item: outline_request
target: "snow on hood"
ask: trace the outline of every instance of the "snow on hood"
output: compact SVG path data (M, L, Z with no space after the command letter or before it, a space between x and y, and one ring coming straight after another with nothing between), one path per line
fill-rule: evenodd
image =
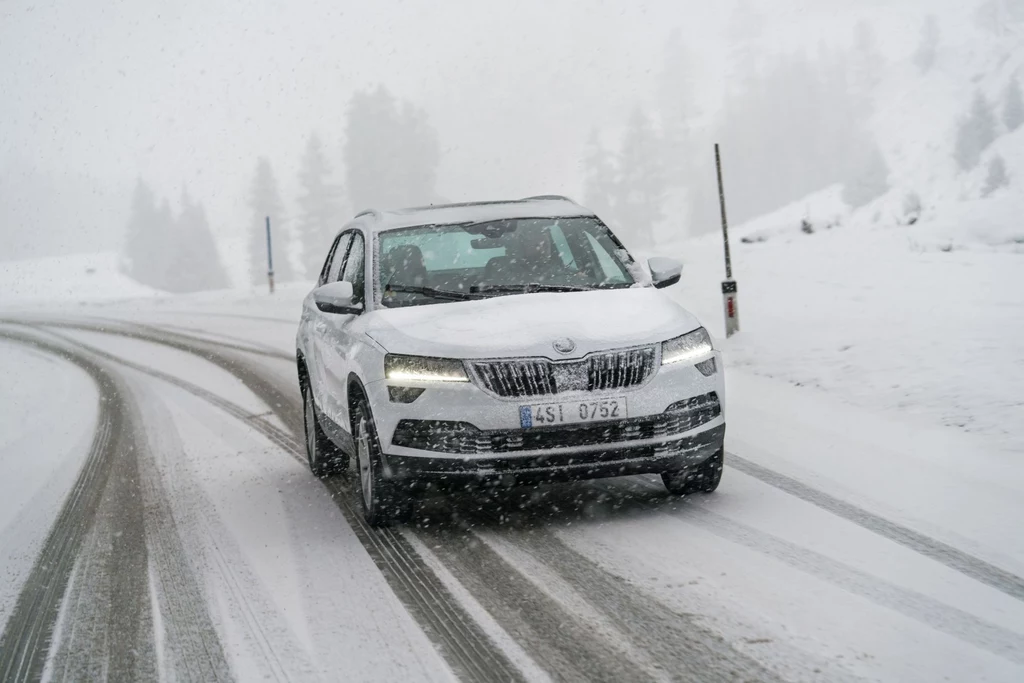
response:
M694 316L654 288L630 288L572 293L539 293L495 297L481 300L377 310L368 317L366 332L389 352L462 358L481 358L524 355L557 358L579 358L593 351L662 341L691 331L701 325ZM552 346L553 340L570 337L576 344L575 352L565 355L556 353Z

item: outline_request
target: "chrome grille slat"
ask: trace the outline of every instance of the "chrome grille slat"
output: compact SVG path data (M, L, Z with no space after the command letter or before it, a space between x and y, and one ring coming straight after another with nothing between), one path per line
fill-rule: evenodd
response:
M599 391L632 387L645 383L654 371L655 347L637 348L592 354L579 361L553 361L545 359L514 359L471 362L475 377L485 389L502 397L527 397L551 395L566 391L577 390Z

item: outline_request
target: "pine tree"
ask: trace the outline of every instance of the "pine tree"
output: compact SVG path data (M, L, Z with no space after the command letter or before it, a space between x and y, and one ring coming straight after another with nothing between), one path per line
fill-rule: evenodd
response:
M184 190L181 197L182 209L175 222L169 253L170 264L165 289L176 292L190 292L222 289L228 286L228 279L225 272L202 205L192 201Z
M1004 97L1003 121L1008 131L1013 132L1024 123L1024 99L1019 81L1014 77L1010 81L1006 89Z
M122 272L140 283L146 282L159 255L158 246L154 241L154 231L156 227L157 210L155 197L151 188L139 178L133 194L124 247L120 261L120 268Z
M929 15L926 20L922 28L919 45L914 55L914 62L922 72L927 73L932 67L935 61L938 47L939 37L939 28L937 20L934 15Z
M302 246L304 274L307 280L316 280L333 237L340 229L343 221L340 204L340 189L330 182L331 171L324 153L321 139L314 132L308 140L299 175L299 182L303 193L299 196L298 238Z
M983 195L988 196L1000 188L1005 187L1008 183L1008 178L1005 163L1001 156L997 155L990 160L987 177L983 190Z
M983 152L995 140L995 118L989 103L980 92L976 92L969 114L961 121L958 131L954 154L956 161L962 170L970 170L976 166Z
M360 91L354 94L347 113L344 154L348 192L355 210L374 208L391 208L428 203L436 200L435 180L440 155L436 134L430 125L425 112L409 103L399 101L383 86L379 85L372 90Z
M616 170L612 154L602 146L597 131L593 129L588 142L584 162L585 166L584 171L585 176L584 199L585 204L599 216L609 223L617 223L614 202L617 192Z
M403 193L398 203L413 204L428 203L436 199L436 182L437 168L440 162L440 152L436 133L430 124L425 111L409 102L403 102L397 118L398 125L397 134L402 153L402 163L397 166L399 185Z
M976 8L975 17L976 25L980 28L1002 37L1015 32L1018 28L1017 24L1024 22L1024 0L988 0Z
M620 222L625 229L633 231L641 243L647 246L654 246L654 226L662 218L666 186L666 180L659 141L659 137L650 120L640 108L634 108L624 139L619 162L620 179L615 204Z
M853 64L853 82L859 92L863 96L869 95L878 84L881 78L884 67L884 58L879 50L873 28L869 23L862 21L856 25Z
M164 198L157 212L152 232L153 238L154 257L146 277L149 281L142 281L151 286L164 291L172 291L172 276L174 245L173 233L175 228L173 212L168 201Z
M294 279L290 262L290 241L284 217L283 207L269 160L264 157L259 157L250 195L250 204L253 214L249 230L250 274L251 283L258 286L265 283L268 263L265 224L266 218L270 216L273 239L273 264L276 282L286 282Z

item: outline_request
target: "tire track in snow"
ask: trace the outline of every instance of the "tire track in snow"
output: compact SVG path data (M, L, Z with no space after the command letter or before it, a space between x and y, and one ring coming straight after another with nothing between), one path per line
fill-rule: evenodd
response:
M638 479L629 486L637 494L626 507L656 510L666 515L692 523L722 538L773 558L797 570L819 578L860 596L882 608L893 610L928 627L1018 664L1024 664L1024 636L931 597L849 566L840 561L716 513L700 504L686 504L682 507L666 508L672 501L657 482L647 479Z
M643 664L624 658L615 646L595 639L589 628L574 625L575 616L544 594L495 552L477 540L458 535L440 539L432 532L417 529L412 531L441 558L491 615L549 671L554 671L560 680L659 680ZM690 623L683 623L679 616L664 607L658 615L688 633L683 642L692 647L669 656L672 645L659 649L657 660L672 680L736 680L738 669L756 673L757 680L773 680L774 676L748 656L733 649L719 637ZM294 399L280 392L273 382L265 379L240 360L220 365L240 378L251 390L271 405L285 406ZM393 530L373 530L366 527L359 510L348 501L354 500L352 492L337 480L324 480L337 494L336 501L348 508L347 515L364 542L379 542L382 536L392 543ZM650 613L645 606L633 605L633 609L612 619L620 624L629 622L633 632ZM612 598L600 602L603 609L615 611L631 604L620 586ZM565 553L586 566L587 560L565 547ZM433 614L414 612L422 623L433 621ZM577 584L572 568L565 567L563 576ZM494 586L493 578L499 575L507 578L501 586ZM607 589L615 585L612 579L602 582ZM692 667L698 661L713 668ZM294 425L285 414L280 416L283 422ZM244 372L250 379L239 376L238 371ZM390 548L380 547L381 552L388 553ZM723 672L720 676L709 671ZM413 586L414 591L424 586Z
M8 330L0 330L0 335L11 341L31 346L76 364L91 376L99 389L100 405L97 429L86 460L45 541L38 557L18 597L0 638L0 681L27 681L41 678L52 644L54 627L75 564L87 533L91 528L102 498L106 482L120 445L117 436L125 428L122 396L114 381L103 368L87 359L70 355L66 350L30 335Z
M189 674L193 681L231 680L228 664L203 597L182 600L181 595L202 595L199 584L190 565L154 460L151 456L145 484L154 497L148 507L159 508L152 516L155 530L150 541L161 559L156 565L160 603L169 611L163 627L170 636L167 640L176 669ZM259 582L246 570L244 556L214 513L208 513L203 520L193 525L211 552L212 563L226 590L224 596L237 620L247 628L249 640L256 648L265 668L275 680L290 681L292 674L310 675L312 667L274 607L243 587ZM134 363L75 339L47 329L48 334L93 355L171 384L211 404L256 430L287 451L292 443L280 431L247 411L211 392L167 373ZM196 482L184 487L198 508L209 511L215 507ZM214 653L224 664L218 670L204 669L205 659L194 656L205 649L212 642ZM181 580L187 580L193 590L181 591ZM160 433L170 433L171 428L164 428ZM180 452L180 445L169 450Z
M522 675L503 652L497 648L398 531L391 529L373 529L366 524L360 511L352 503L355 494L345 483L336 478L322 480L365 548L399 598L439 649L461 680L486 682L495 681L522 681ZM258 397L265 402L293 433L286 433L267 421L253 418L249 412L202 388L163 372L127 361L74 340L69 340L100 356L173 384L214 405L251 426L300 462L306 463L303 442L296 437L295 429L301 429L301 406L298 399L279 390L276 384L243 361L220 354L196 344L211 345L215 342L157 334L153 331L120 329L76 323L53 325L123 336L164 345L199 356L221 367L237 377Z
M266 676L281 681L292 680L293 674L308 680L312 678L313 668L303 646L296 639L286 619L264 590L252 591L251 586L262 586L262 582L250 569L244 553L216 510L216 504L194 475L192 469L182 457L166 458L161 466L152 458L150 484L168 489L160 498L166 504L153 517L176 526L175 532L162 535L173 541L173 546L166 554L167 561L186 567L185 571L196 572L189 560L197 553L186 551L184 540L188 540L208 562L219 585L214 591L220 600L225 601L235 621L247 630L247 641ZM151 435L160 437L155 452L181 454L183 450L177 427L165 407L158 402L146 402L144 409L146 425L158 425ZM170 504L172 500L179 504L176 511ZM193 676L193 680L207 680L200 676ZM251 427L250 421L244 420L243 425ZM168 594L166 599L173 600L175 596ZM163 471L168 471L170 476L164 476Z
M770 485L904 546L1017 599L1024 599L1024 580L983 560L813 488L794 479L763 467L730 452L727 464ZM273 381L260 377L258 372L239 359L224 357L217 363L243 380L256 394L286 410L295 400L278 390ZM1016 661L1020 651L1016 636L986 622L981 622L976 639L966 638L987 650ZM218 355L214 351L190 348L193 343L217 346L215 342L174 334L175 340L170 342L156 338L148 339L201 355L209 360ZM943 631L951 634L964 633L963 624L978 619L964 612L967 622L946 615L938 621ZM910 601L907 615L927 619L927 615L934 612L932 605L922 606ZM285 424L294 425L297 417L281 415ZM353 509L348 513L361 520L358 511ZM240 369L248 376L248 380L237 373ZM297 404L291 412L301 414ZM864 587L855 579L852 585ZM833 577L844 573L830 572ZM155 328L148 333L158 333ZM946 606L940 605L940 613Z
M727 465L736 469L769 485L895 542L1020 601L1024 601L1024 578L955 547L876 514L803 483L796 479L767 468L730 451L727 455ZM192 338L193 342L220 345L216 342ZM236 350L247 351L245 347L238 345L226 345ZM93 331L112 331L82 326ZM204 354L201 350L192 349L193 353ZM177 335L184 340L191 339L185 335ZM275 389L271 388L275 395L281 395ZM156 332L160 328L149 328ZM274 354L280 358L285 354Z
M51 673L60 678L77 679L114 676L135 680L155 677L155 655L149 599L148 568L135 454L135 434L125 389L115 376L94 361L28 333L0 331L5 338L32 346L81 366L95 381L101 394L98 426L90 452L45 541L0 638L0 681L39 680L50 658L55 640L60 642ZM76 580L62 623L73 626L63 636L53 633L77 562Z
M698 615L679 613L634 587L568 546L550 531L539 529L503 529L498 533L489 531L479 534L486 542L495 546L507 545L515 553L525 553L555 574L562 583L578 592L578 598L605 618L616 631L609 640L620 634L625 641L644 651L667 680L700 683L710 683L739 680L779 681L779 676L747 654L739 651L720 635L697 623ZM613 650L619 643L609 641L606 646Z
M769 485L897 543L1018 600L1024 601L1024 579L1012 573L965 552L814 488L786 475L776 472L728 451L726 464Z

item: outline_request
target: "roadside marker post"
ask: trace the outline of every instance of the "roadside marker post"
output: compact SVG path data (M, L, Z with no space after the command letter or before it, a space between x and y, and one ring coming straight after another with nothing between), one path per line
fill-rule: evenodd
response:
M738 298L738 291L737 284L732 274L731 256L728 235L728 229L719 145L715 143L715 157L721 216L723 237L726 277L722 284L723 305L724 309L726 336L729 337L739 331Z
M267 248L268 270L267 272L269 288L269 293L274 294L274 273L272 255L271 228L269 215L266 218L266 236Z

